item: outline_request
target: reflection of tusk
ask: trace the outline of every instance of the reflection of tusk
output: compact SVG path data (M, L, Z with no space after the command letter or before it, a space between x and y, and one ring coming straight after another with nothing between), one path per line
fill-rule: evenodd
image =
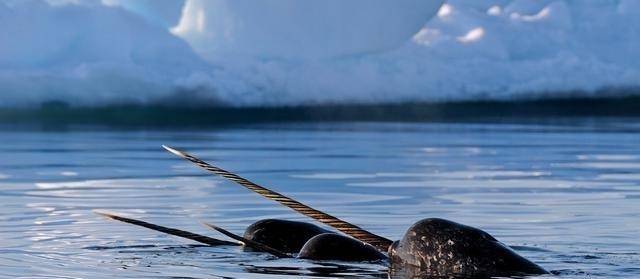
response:
M237 246L240 244L232 242L220 240L182 230L161 226L134 219L123 217L108 213L93 210L95 213L111 219L135 225L144 227L153 230L176 236L192 240L213 246L226 245L232 245Z
M297 212L330 226L346 234L375 247L382 252L387 252L388 247L392 244L391 240L371 233L357 226L310 207L290 198L256 184L246 179L222 169L213 166L189 154L164 145L163 146L166 150L199 166L200 167L215 174L237 183L244 187L269 199L276 201L285 206L289 207Z
M215 225L204 222L202 224L225 235L226 236L238 241L242 242L245 246L253 249L259 251L266 252L278 257L283 258L291 258L291 256L285 253L278 250L257 242L240 236L232 233Z

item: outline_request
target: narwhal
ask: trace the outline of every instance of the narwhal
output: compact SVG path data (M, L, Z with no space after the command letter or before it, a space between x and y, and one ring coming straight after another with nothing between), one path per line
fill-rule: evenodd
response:
M476 228L439 218L429 218L421 220L410 227L401 240L395 242L323 212L312 208L295 200L261 186L237 175L209 164L189 154L167 146L162 146L168 151L191 162L208 171L232 181L264 197L268 198L339 231L337 233L310 223L275 219L261 220L249 226L241 237L212 224L205 223L205 225L239 242L225 241L193 233L107 213L98 213L109 218L197 241L209 245L243 245L247 249L269 253L280 258L295 257L313 260L327 260L369 262L388 262L391 271L400 270L411 275L479 278L544 274L548 273L545 269L521 256L486 232Z

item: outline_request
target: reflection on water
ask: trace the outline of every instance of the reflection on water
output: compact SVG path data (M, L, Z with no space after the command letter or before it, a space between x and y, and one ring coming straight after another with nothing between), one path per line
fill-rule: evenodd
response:
M237 233L256 220L266 218L307 219L230 183L213 177L162 150L160 144L174 145L290 196L392 239L398 239L413 222L426 217L440 217L482 228L561 278L585 278L640 277L640 172L640 127L632 121L593 121L564 125L448 124L310 124L258 126L186 131L123 131L85 128L67 131L6 130L1 132L0 189L0 277L117 278L295 278L300 277L387 278L387 267L382 265L275 259L268 255L244 252L238 247L208 247L141 228L106 220L92 213L92 209L106 209L150 221L217 237L225 238L199 225L199 221L210 221Z

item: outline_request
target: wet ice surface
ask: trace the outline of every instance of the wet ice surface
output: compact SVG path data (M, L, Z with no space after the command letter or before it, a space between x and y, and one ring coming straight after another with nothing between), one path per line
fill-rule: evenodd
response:
M633 120L599 120L543 125L515 124L392 124L366 123L269 125L183 131L162 130L124 131L101 129L71 129L63 131L46 131L23 129L5 129L1 132L0 189L0 277L51 278L297 278L301 276L330 277L388 277L385 265L274 259L269 255L242 252L240 248L199 246L189 241L102 218L92 213L92 209L103 209L220 238L224 237L201 226L200 221L211 222L237 233L256 220L266 218L307 219L233 184L211 176L161 149L161 143L179 147L238 174L391 239L398 239L413 222L426 217L440 217L481 228L562 278L634 278L640 276L640 139L640 126Z

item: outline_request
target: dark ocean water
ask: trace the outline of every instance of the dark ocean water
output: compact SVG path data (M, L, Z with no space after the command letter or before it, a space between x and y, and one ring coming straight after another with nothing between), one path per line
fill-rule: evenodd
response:
M256 220L266 218L307 219L234 184L209 175L161 149L162 144L175 146L287 195L391 239L398 239L413 222L428 217L444 218L481 228L555 274L543 278L639 278L640 270L640 125L637 119L576 119L560 123L534 124L476 124L320 123L234 126L185 130L119 130L95 127L42 129L7 126L0 133L0 278L298 278L302 276L348 278L387 277L386 265L275 259L263 254L242 252L240 248L199 246L189 241L98 217L92 210L101 209L224 239L200 225L201 221L211 222L237 233Z

